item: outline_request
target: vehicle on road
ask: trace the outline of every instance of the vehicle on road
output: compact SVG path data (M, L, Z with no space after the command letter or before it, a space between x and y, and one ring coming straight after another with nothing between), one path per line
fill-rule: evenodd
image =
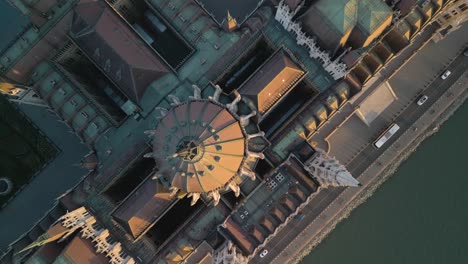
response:
M374 143L374 145L376 148L380 148L381 147L401 128L395 123L393 123L380 135Z
M420 106L422 105L427 101L428 97L427 95L422 95L417 102L417 105Z
M268 251L269 250L265 249L259 254L260 259L261 258L265 257L268 253Z
M448 70L446 71L445 71L441 77L441 79L446 80L444 79L448 79L447 78L451 73L452 72Z
M298 222L302 220L305 216L304 214L300 213L301 214L297 214L294 218L294 220Z

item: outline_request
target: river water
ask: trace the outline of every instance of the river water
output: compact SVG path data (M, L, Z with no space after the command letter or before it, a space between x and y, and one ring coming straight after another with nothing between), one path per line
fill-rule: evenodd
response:
M438 133L422 143L418 150L405 161L398 170L368 201L352 212L351 216L340 224L312 253L303 260L301 264L333 264L337 263L358 264L417 264L421 263L428 264L468 264L468 170L465 165L468 161L468 138L465 133L468 129L468 104L464 104L442 127ZM28 22L22 17L3 0L0 0L0 49Z
M468 264L468 170L466 165L468 161L468 139L466 132L468 128L468 106L466 102L441 128L439 132L422 143L418 149L405 161L394 175L378 189L370 199L351 213L350 217L339 224L336 228L301 264L333 264L337 263L358 264L459 264Z

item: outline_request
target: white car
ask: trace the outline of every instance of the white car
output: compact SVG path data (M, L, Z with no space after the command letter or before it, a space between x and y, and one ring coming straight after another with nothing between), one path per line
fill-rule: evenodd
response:
M269 250L265 249L259 254L260 259L261 258L265 257L268 253L268 251Z
M420 106L422 105L427 101L428 97L429 96L424 95L423 94L417 102L417 105Z
M448 70L446 71L445 71L441 77L441 79L446 80L444 79L448 79L446 78L452 73Z

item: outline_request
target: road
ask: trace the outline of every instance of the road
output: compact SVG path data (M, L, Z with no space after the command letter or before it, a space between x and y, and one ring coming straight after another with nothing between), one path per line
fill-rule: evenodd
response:
M353 175L359 175L369 167L382 152L386 149L405 131L411 127L415 120L419 117L433 104L436 99L440 97L468 67L468 58L460 55L448 66L452 71L451 75L447 80L443 81L436 75L434 81L422 92L430 97L423 106L418 107L415 103L419 95L413 97L412 102L404 106L404 110L401 111L395 120L401 128L395 136L380 149L376 149L370 143L356 156L346 165ZM333 202L340 204L342 200L335 200L344 190L344 188L334 188L336 189L323 190L312 200L313 202L304 207L303 213L307 216L299 222L292 222L277 234L265 247L269 252L267 256L263 258L256 256L249 262L254 263L272 263L276 256L282 252L282 257L294 257L292 256L287 256L287 252L283 253L283 250L290 245L290 241L297 237L305 236L306 234L301 232L318 217L326 218L326 215L319 214ZM442 62L437 65L431 65L425 64L419 65L417 71L424 71L424 67L430 67L431 72L433 67L444 69L446 65ZM408 75L406 71L402 71L395 76L407 78L407 81L412 82L411 78L418 78L418 75ZM430 56L431 49L422 50L414 57L421 56ZM465 46L466 43L460 42L456 37L451 40L459 45ZM440 41L437 45L441 45Z

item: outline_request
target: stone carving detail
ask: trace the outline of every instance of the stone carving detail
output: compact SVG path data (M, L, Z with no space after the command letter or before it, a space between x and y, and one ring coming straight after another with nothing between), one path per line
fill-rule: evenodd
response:
M322 187L335 186L351 186L355 187L360 186L360 183L349 173L347 169L334 158L330 158L324 151L320 149L316 149L317 153L305 163L305 169L316 179L317 179Z
M181 102L179 98L175 95L170 94L169 96L168 94L168 98L174 102L172 103L170 104L172 105L176 105L181 104Z
M239 92L236 90L234 90L234 95L235 93L236 97L231 103L226 105L227 108L233 113L237 113L238 107L237 108L237 103L241 100L241 96Z
M284 3L284 0L279 3L275 17L275 18L288 32L292 32L296 34L296 40L298 45L304 45L309 51L309 56L314 59L318 59L326 71L331 74L334 79L337 80L345 76L348 72L347 68L345 64L340 62L340 58L343 54L336 59L332 61L329 54L325 51L322 51L314 39L308 36L303 32L301 27L299 23L293 21L293 16L298 12L299 8L293 11Z
M191 99L192 99L196 100L201 99L201 90L197 85L193 84L192 87L194 90L194 95L189 97Z
M166 123L174 125L172 127L159 130L158 126L153 130L148 130L144 133L151 138L154 146L153 152L144 154L144 158L153 158L163 165L151 176L152 180L156 180L170 190L170 198L176 197L180 199L186 196L190 198L192 206L202 197L212 199L215 206L219 203L222 192L232 191L236 197L240 195L241 191L237 181L240 173L249 177L253 180L256 180L255 173L246 167L252 166L244 163L248 159L252 162L256 159L266 157L260 152L249 152L248 147L248 140L257 137L264 137L264 133L260 131L254 134L249 134L242 128L254 121L249 119L256 115L256 110L240 117L237 113L242 96L234 89L235 98L228 105L218 102L223 90L216 84L214 93L208 100L201 98L201 89L193 84L194 93L186 103L181 101L174 95L167 96L173 103L170 109L159 108L164 119L159 118L159 123L165 123L166 118L171 121ZM222 121L239 127L233 140L231 139L232 135L224 140L218 135L229 126L221 124L211 124L212 118L208 119L203 115L197 115L199 120L177 121L171 119L175 117L172 113L177 107L179 111L186 111L188 117L191 105L197 105L205 109L213 109L219 112L224 111L229 112L228 120ZM205 176L205 170L214 170L217 166L222 166L230 175L224 175L225 181L213 187L213 183L208 184L211 180ZM175 173L175 165L168 160L173 159L179 162L196 164L197 171L181 170ZM223 151L224 142L234 143L243 145L241 158L241 152L232 154L228 146ZM186 177L187 181L193 181L193 186L189 189L183 184L173 184L176 177ZM177 145L173 142L167 143L173 139L172 131L182 131L183 136L179 135ZM238 162L233 162L234 167L227 169L230 165L226 156L233 156ZM213 135L201 137L201 133L210 126L208 131ZM188 122L194 127L200 126L200 129L185 129ZM205 153L205 146L210 149ZM202 188L207 185L210 189Z
M175 195L178 193L179 189L176 187L172 186L169 188L171 192L169 196L170 197L172 198L176 196Z
M209 96L208 98L213 101L218 102L219 102L219 98L222 92L222 90L219 85L215 85L215 92L213 96Z
M241 254L241 251L229 240L223 244L215 253L214 255L213 264L246 264L247 262L247 258Z
M213 205L216 206L218 204L221 197L220 193L217 191L213 191L209 193L208 196L212 198L213 198Z
M85 207L81 207L73 211L69 212L62 216L59 220L63 226L70 230L58 242L62 241L76 230L81 228L81 236L87 239L91 239L95 246L97 253L103 253L110 259L108 263L117 264L133 264L135 263L134 259L127 254L123 249L120 242L108 243L115 240L109 240L110 234L109 230L105 229L98 224L97 223L95 218L87 211Z
M192 198L191 205L191 206L195 205L198 200L200 199L200 193L190 193L186 196L189 197L190 199L190 197Z
M255 137L261 137L265 136L265 133L262 131L259 132L254 134L249 134L247 135L247 139L249 140Z
M160 107L156 107L155 110L159 111L160 115L159 114L158 118L163 118L168 112L168 110L164 108Z
M264 159L265 157L263 153L254 152L250 151L247 148L246 151L246 155L249 157Z
M255 116L256 115L256 111L252 111L250 114L242 116L240 116L239 121L242 127L246 127L249 123L250 122L250 118Z
M241 174L246 175L252 179L250 180L254 180L256 179L256 175L255 172L254 172L251 170L244 167L242 168L241 169Z
M226 186L226 190L232 190L234 193L236 198L237 197L240 195L240 186L238 185L233 181L232 181Z

